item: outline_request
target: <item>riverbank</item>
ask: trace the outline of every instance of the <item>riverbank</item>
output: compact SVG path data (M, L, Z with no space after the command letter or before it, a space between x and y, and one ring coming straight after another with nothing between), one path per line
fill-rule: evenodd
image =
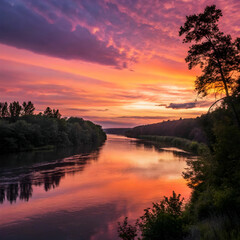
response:
M193 141L186 139L177 137L167 136L146 135L145 135L141 135L136 138L138 139L147 140L159 145L159 147L169 147L169 146L183 149L184 150L192 153L196 155L200 155L204 152L207 151L208 147L205 144L196 142L197 141Z

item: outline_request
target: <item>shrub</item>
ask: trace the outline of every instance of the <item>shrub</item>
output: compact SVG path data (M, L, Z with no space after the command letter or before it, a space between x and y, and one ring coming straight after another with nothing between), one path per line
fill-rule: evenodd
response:
M152 208L148 208L143 211L145 211L144 215L139 218L141 219L136 221L135 226L128 224L126 217L123 224L119 224L118 232L121 239L128 240L134 240L137 235L137 231L140 231L143 240L159 240L157 239L168 240L182 239L185 235L185 222L182 209L183 199L180 199L181 195L177 195L173 190L173 194L170 198L166 197L159 203L153 203Z

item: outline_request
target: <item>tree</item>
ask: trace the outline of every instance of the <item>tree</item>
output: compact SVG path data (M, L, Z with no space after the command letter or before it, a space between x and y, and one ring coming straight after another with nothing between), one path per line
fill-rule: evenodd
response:
M17 102L15 101L12 103L10 103L9 108L10 116L13 121L14 121L19 117L22 110L22 108L18 101Z
M29 103L23 102L22 107L23 105L23 115L33 115L34 113L35 108L32 102L30 101L27 102Z
M61 117L61 115L58 109L57 110L53 109L53 110L49 107L48 106L44 112L44 116L51 117L52 118L56 118L60 119Z
M51 117L52 117L53 113L52 114L52 109L49 107L48 106L44 112L44 116Z
M218 23L219 19L222 15L222 11L220 9L216 9L215 5L205 7L204 13L191 15L186 17L185 25L180 27L179 36L185 35L183 42L186 43L196 42L189 48L188 55L185 59L188 64L189 70L198 65L202 70L202 75L197 77L195 81L195 88L199 95L206 96L206 95L215 91L215 93L225 92L228 104L232 109L233 111L239 126L240 126L240 120L234 105L231 99L231 95L236 87L237 81L240 75L240 37L233 41L231 35L224 35L224 33L219 30Z
M134 240L137 235L138 222L138 220L134 226L128 223L128 217L125 217L124 222L121 224L122 223L118 222L118 231L119 237L123 240Z
M163 240L184 239L186 234L185 229L185 221L183 213L183 199L180 194L177 195L173 190L173 195L169 197L165 197L160 203L153 203L152 208L148 208L144 210L145 214L139 218L133 226L128 223L128 218L125 218L123 223L118 223L118 233L120 238L124 240L134 240L138 233L138 229L140 232L143 240L149 240L147 239L156 240L161 239Z
M5 103L1 103L0 101L0 118L4 117L2 116L2 112L4 104Z
M61 115L58 109L57 110L53 109L53 118L57 118L60 119L61 117Z
M4 118L9 116L8 107L8 103L6 102L4 103L0 103L0 118Z

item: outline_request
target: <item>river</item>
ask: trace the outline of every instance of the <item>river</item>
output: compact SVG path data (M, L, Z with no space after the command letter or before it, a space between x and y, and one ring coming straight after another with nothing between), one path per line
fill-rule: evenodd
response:
M143 214L143 209L151 206L152 202L157 202L165 196L171 195L173 190L188 199L191 192L181 174L186 166L186 159L192 156L178 149L170 148L158 149L149 143L116 135L108 135L108 139L103 146L97 148L71 149L60 149L52 151L14 154L6 156L0 156L0 240L41 240L45 239L70 240L112 240L117 239L117 223L123 220L125 216L129 217L130 221L137 218Z

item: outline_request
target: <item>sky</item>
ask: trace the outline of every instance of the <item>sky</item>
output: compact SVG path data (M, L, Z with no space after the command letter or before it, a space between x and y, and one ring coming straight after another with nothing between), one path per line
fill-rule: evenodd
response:
M219 23L220 29L234 38L240 35L240 0L198 0L177 0L173 1L165 0L54 0L0 0L0 102L25 101L32 101L36 108L36 112L43 111L48 107L59 109L61 114L65 117L75 116L90 120L106 128L115 127L129 127L182 118L196 117L206 112L214 99L210 97L201 99L194 90L194 80L200 73L199 69L188 70L188 66L185 62L189 45L182 43L183 38L178 35L180 26L184 24L187 15L203 12L204 8L208 5L214 4L223 11L223 16Z

